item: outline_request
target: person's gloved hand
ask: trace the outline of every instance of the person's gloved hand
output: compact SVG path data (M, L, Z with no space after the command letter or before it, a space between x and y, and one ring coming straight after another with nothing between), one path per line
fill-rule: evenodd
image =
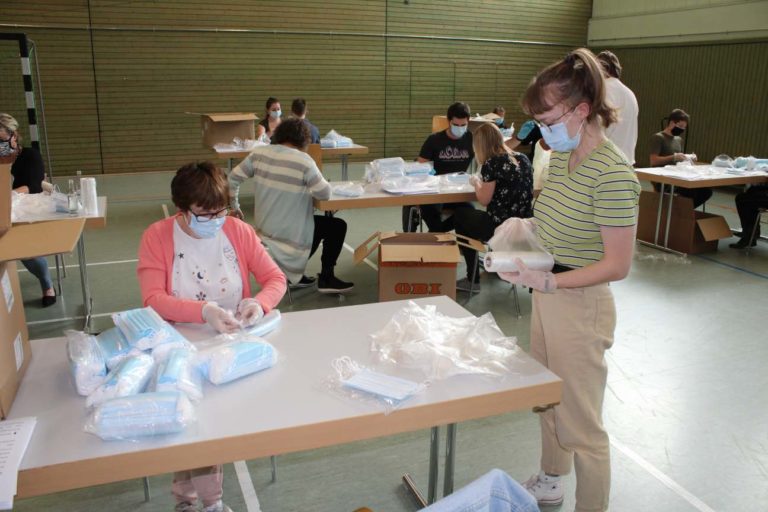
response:
M208 302L203 306L202 313L203 320L210 325L220 333L231 333L236 331L241 328L240 322L236 320L232 313L220 307L214 302Z
M552 272L546 271L541 271L528 269L524 264L521 259L517 258L515 262L519 270L518 272L500 272L499 276L503 279L513 284L519 284L546 293L551 293L557 289L557 281L555 276Z
M244 298L239 304L237 308L237 314L241 322L244 327L252 325L264 316L264 312L262 307L258 301L254 298Z
M472 174L474 175L470 175L469 180L469 184L476 188L482 183L482 181L478 175Z

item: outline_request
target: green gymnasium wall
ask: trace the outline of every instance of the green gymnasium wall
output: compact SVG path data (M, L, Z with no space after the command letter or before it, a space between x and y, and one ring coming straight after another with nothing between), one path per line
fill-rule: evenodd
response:
M200 144L199 119L184 112L255 111L262 117L264 102L270 94L279 98L288 112L291 99L301 95L309 101L310 117L323 134L332 128L371 148L371 154L361 160L387 156L415 157L431 126L432 114L442 114L453 100L467 101L474 112L486 113L498 103L507 107L507 117L520 125L525 119L518 105L521 94L531 75L572 48L585 45L592 1L442 0L376 1L330 0L319 2L289 0L204 2L200 0L89 1L13 0L3 3L0 32L25 32L33 42L42 84L45 117L51 160L55 174L140 172L174 170L187 161L211 156ZM14 43L0 42L0 106L26 124L18 53Z

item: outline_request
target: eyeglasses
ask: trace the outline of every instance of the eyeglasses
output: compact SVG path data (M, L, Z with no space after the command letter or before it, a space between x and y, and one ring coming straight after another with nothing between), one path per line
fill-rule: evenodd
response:
M231 209L230 205L223 208L215 212L204 213L196 214L190 210L190 214L194 216L199 223L203 223L225 216Z
M560 116L553 121L549 123L544 123L534 118L534 123L540 128L546 128L551 131L552 126L556 125L562 119L566 116L574 112L576 107L573 108L565 112Z

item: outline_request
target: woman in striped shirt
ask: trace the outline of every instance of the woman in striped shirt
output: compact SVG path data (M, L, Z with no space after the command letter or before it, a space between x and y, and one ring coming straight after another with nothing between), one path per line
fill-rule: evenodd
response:
M575 510L579 512L607 510L610 485L610 460L609 439L602 423L602 406L607 374L604 353L612 345L616 320L614 301L608 283L626 278L632 261L640 186L625 156L604 134L604 129L616 121L616 113L605 101L605 82L596 58L588 49L578 49L543 70L532 80L523 98L523 109L536 120L545 141L552 149L548 179L534 206L535 225L538 238L554 257L556 264L552 272L528 270L519 262L520 272L501 275L508 281L534 289L531 328L531 355L563 379L562 403L541 411L542 449L541 470L524 484L541 504L553 505L563 502L564 492L561 477L575 467L577 481Z

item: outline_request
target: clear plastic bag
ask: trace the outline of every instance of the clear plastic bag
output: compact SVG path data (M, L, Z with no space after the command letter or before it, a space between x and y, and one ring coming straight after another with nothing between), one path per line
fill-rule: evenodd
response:
M224 384L243 377L273 367L277 360L277 350L270 344L260 337L242 332L233 334L223 334L209 340L198 343L197 364L203 375L213 384L217 385Z
M44 194L32 194L12 192L11 201L11 217L13 222L22 222L48 218L53 214L57 212L55 197ZM64 212L68 213L66 206ZM64 198L66 202L66 194Z
M489 312L479 317L454 318L439 313L433 305L422 307L410 300L407 305L400 309L382 329L372 334L371 349L379 360L403 368L418 370L430 380L444 379L454 375L468 373L494 375L503 375L511 371L511 364L518 355L517 338L504 335Z
M550 271L554 265L554 258L540 243L535 232L535 224L533 219L523 219L514 217L508 219L496 228L494 235L488 242L493 252L487 253L484 260L484 267L487 272L514 272L518 270L515 261L519 257L528 268L535 270Z
M441 175L439 177L439 191L445 193L449 192L472 191L475 189L470 184L470 174L463 172L458 173L453 173Z
M103 354L108 369L111 370L117 366L122 360L132 355L136 355L141 352L131 346L118 328L114 327L102 332L95 337Z
M427 176L406 176L385 178L381 180L381 189L388 193L402 195L433 193L437 193L439 190L440 182L439 177L426 175Z
M104 440L128 440L146 436L172 434L181 432L196 419L194 408L185 394L177 392L162 392L144 393L132 396L117 398L104 402L93 411L85 425L84 430L98 436Z
M350 182L344 182L333 186L333 194L336 195L346 197L359 197L364 194L364 190L363 186L359 183L348 181Z
M196 365L195 351L185 348L173 348L163 362L158 364L151 388L157 392L180 391L186 394L191 401L200 401L203 397L202 376Z
M197 350L194 345L185 338L179 333L179 336L170 338L165 342L157 345L152 349L151 354L157 364L164 362L172 351L176 349L180 349L189 350L193 352Z
M405 170L406 162L400 157L391 157L387 158L379 159L374 160L365 166L365 180L370 183L378 183L382 180L388 178L400 177L405 176Z
M67 351L71 372L77 392L83 396L88 396L103 383L107 375L107 369L104 357L95 337L80 331L64 330L67 341Z
M150 307L146 307L111 314L113 321L131 345L136 348L143 351L152 349L162 343L177 342L181 340L186 340L179 332L163 319Z
M367 368L347 356L343 356L332 361L333 374L325 381L325 387L343 398L358 401L374 403L384 408L384 413L388 414L399 407L411 397L423 391L428 384L393 376Z
M86 399L86 406L90 408L101 404L110 399L138 394L144 390L151 377L155 362L151 356L144 353L124 359L114 370L107 375L106 380L93 391Z
M332 129L325 136L321 138L320 145L321 143L321 148L339 148L350 147L354 144L351 138L344 136Z
M273 309L251 326L245 329L246 333L252 336L262 337L276 329L281 325L282 319L281 313L279 309Z
M431 162L409 162L405 163L403 168L405 176L419 176L434 175L435 173Z

